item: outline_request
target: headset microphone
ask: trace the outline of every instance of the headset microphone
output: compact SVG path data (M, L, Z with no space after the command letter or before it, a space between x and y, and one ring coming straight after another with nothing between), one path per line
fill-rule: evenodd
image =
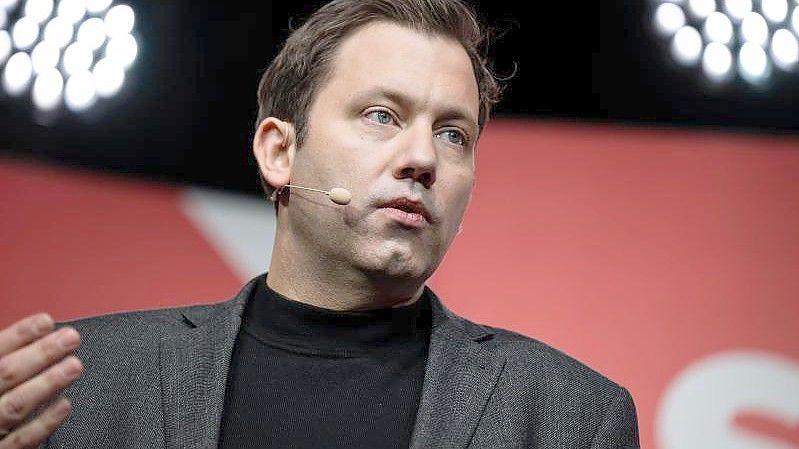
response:
M323 193L328 196L333 203L341 205L346 205L351 201L352 195L349 190L339 187L335 187L328 191L288 184L278 190L275 190L270 198L272 201L276 201L277 197L281 193L284 188L295 188L314 192Z

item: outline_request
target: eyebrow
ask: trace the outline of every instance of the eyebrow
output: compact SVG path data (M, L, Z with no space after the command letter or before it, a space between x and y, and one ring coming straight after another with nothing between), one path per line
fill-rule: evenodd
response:
M397 104L406 109L410 109L413 104L413 100L402 92L390 87L382 86L377 86L356 94L353 97L356 102L362 102L367 100L376 98L385 99ZM476 139L479 129L478 122L463 108L453 105L449 105L439 112L440 117L445 120L461 120L468 124L470 134Z

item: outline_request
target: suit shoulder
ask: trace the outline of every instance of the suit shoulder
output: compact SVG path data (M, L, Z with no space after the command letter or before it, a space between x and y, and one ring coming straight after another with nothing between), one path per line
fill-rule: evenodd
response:
M150 338L159 336L163 331L181 322L189 324L184 316L190 314L196 316L208 315L224 303L210 304L120 312L94 316L59 323L59 326L70 326L75 328L80 332L83 339L91 338L99 334L103 338L116 337L129 339Z
M531 381L543 386L559 389L564 386L577 387L571 389L591 394L601 394L610 398L615 397L625 389L618 384L581 361L559 349L536 339L505 329L482 325L482 327L487 329L494 333L493 340L506 357L506 368L518 376L524 378L529 377Z
M493 339L506 357L505 369L497 387L504 409L524 410L545 429L551 430L555 434L563 433L563 424L568 423L568 431L580 436L580 443L575 442L567 447L628 448L639 448L636 407L628 390L587 365L562 351L538 340L511 331L483 326L495 333ZM527 422L517 416L525 427Z

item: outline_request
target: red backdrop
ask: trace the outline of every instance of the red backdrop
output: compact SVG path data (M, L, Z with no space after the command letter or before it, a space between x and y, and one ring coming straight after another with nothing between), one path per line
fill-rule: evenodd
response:
M497 120L490 124L479 146L477 186L461 234L432 282L450 307L473 320L515 330L551 344L584 361L630 389L638 405L643 447L665 449L799 448L799 138L727 133ZM8 161L0 162L0 269L1 327L29 313L46 310L61 319L119 310L216 301L232 295L245 280L204 225L186 211L184 188Z

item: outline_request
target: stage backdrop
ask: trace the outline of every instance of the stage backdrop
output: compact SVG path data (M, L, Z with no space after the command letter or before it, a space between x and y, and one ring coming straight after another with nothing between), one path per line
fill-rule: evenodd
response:
M450 308L477 321L514 330L557 346L629 388L638 406L644 449L799 449L799 138L583 124L498 121L491 123L479 146L477 186L462 232L432 282ZM219 301L233 295L242 283L268 267L275 222L271 206L263 200L200 189L146 183L116 176L41 166L0 159L0 269L1 327L37 311L48 311L60 320L114 311Z

